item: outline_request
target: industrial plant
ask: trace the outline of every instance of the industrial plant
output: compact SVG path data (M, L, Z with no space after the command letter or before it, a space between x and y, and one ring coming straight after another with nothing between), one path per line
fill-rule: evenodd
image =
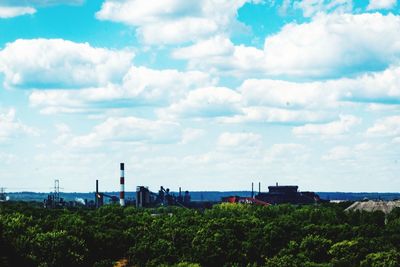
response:
M284 203L297 204L311 204L325 202L316 193L307 191L305 192L298 191L298 186L293 185L289 186L288 185L282 186L277 184L273 186L268 187L269 192L261 192L261 183L258 184L258 192L254 193L254 182L252 186L251 196L232 196L222 197L220 201L193 201L189 191L183 191L180 187L177 193L172 193L168 187L160 186L159 192L151 192L147 186L140 185L136 187L136 192L134 197L130 198L126 198L125 187L125 164L120 162L120 175L119 180L120 190L118 196L99 191L99 180L95 180L95 190L93 199L86 199L78 201L66 201L60 197L60 193L59 180L55 180L54 187L54 191L47 196L43 203L45 208L53 208L69 206L78 206L82 205L93 208L98 208L106 204L115 204L119 203L120 206L135 206L139 208L146 208L164 206L178 206L186 208L210 208L215 204L223 202L234 203L240 203L265 206Z

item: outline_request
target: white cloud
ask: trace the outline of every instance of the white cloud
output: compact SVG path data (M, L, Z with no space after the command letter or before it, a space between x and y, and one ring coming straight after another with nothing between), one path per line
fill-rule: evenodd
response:
M78 136L70 138L65 144L70 147L78 148L93 147L98 147L105 144L132 143L132 144L151 143L161 144L164 143L177 142L181 137L180 125L176 123L165 121L156 120L156 121L133 117L116 117L114 118L109 118L102 123L95 126L92 132L86 135Z
M371 10L388 9L392 9L394 6L395 8L396 2L398 0L370 0L370 1L367 7L367 10Z
M211 71L226 75L239 76L249 75L253 76L261 72L264 73L264 52L254 47L242 45L235 46L227 37L218 35L209 39L200 41L190 46L176 49L173 51L172 56L177 59L185 59L189 61L188 67L191 69L198 69Z
M224 118L221 118L220 121L227 123L291 123L296 123L317 122L324 121L331 116L325 112L321 111L294 110L278 108L263 107L259 106L260 107L243 107L241 111L242 114L239 114Z
M251 147L256 147L260 146L262 138L262 136L258 134L250 133L241 133L223 132L219 137L217 143L218 146L222 148L230 148Z
M341 105L345 105L347 101L387 104L397 104L400 100L400 66L393 66L381 72L369 73L351 79L347 78L314 82L290 82L281 80L261 79L251 79L245 80L239 89L243 96L244 101L249 105L260 106L258 105L277 107L291 109L297 109L304 108L308 109L335 108Z
M199 87L209 86L216 82L212 79L209 74L203 72L195 71L182 72L172 69L157 70L141 67L138 68L134 67L124 76L122 87L126 93L125 97L136 98L140 98L148 102L154 102L154 101L167 103L182 97L189 91Z
M328 136L336 136L345 134L349 132L353 126L360 123L361 119L351 115L341 115L339 120L324 124L307 124L303 126L294 127L292 132L296 135L307 135Z
M329 13L333 12L338 13L347 13L352 11L353 6L352 0L304 0L300 1L294 1L294 8L302 9L304 17L311 17L319 13Z
M166 109L162 109L158 111L159 116L169 118L174 118L178 117L187 118L204 118L225 117L240 113L240 109L241 95L230 89L222 87L206 87L204 88L200 88L189 92L186 97L177 102L174 103Z
M299 78L307 79L334 78L354 75L367 72L384 70L390 65L398 63L400 51L400 17L392 14L384 15L377 13L372 14L366 13L364 14L320 14L312 18L311 22L299 24L294 22L286 24L279 33L266 37L263 50L254 47L241 45L234 45L227 36L219 35L204 40L200 40L192 45L175 49L172 54L174 58L188 60L188 68L197 69L230 76L241 76L257 78L264 77Z
M291 82L279 80L263 79L246 79L238 89L238 92L242 95L243 103L242 113L229 118L224 119L225 122L309 122L320 122L332 118L332 115L338 107L344 107L352 105L351 102L356 103L379 103L380 106L384 105L393 108L390 104L394 104L400 102L400 67L393 66L382 72L367 74L351 79L345 78L316 82Z
M381 151L383 146L379 146L367 143L361 143L356 145L348 146L336 146L331 149L327 152L327 154L322 157L323 160L332 161L332 160L337 161L354 161L359 160L363 157L368 157L368 152L375 151L373 152Z
M218 35L209 39L197 42L197 43L190 46L176 49L174 51L172 54L174 58L181 59L194 59L198 58L199 59L207 57L207 58L212 57L222 56L231 54L234 50L234 46L232 42L228 38L223 36Z
M348 160L352 158L354 156L352 148L345 146L337 146L328 151L328 153L322 157L325 160L329 160L327 161L334 160Z
M64 4L75 5L79 5L83 4L86 0L2 0L0 1L1 5L10 6L26 6L42 7L54 5L60 5Z
M280 32L265 39L265 62L266 72L271 75L284 76L315 77L334 77L367 71L380 70L397 61L400 50L400 18L392 14L384 15L376 13L373 14L360 14L356 15L348 14L318 15L309 23L298 24L292 23L285 25Z
M208 74L196 71L182 72L170 69L160 70L155 70L143 67L131 67L122 79L121 84L109 84L105 87L91 88L87 88L73 91L69 90L36 91L32 92L29 98L31 106L41 108L41 112L46 114L67 112L79 112L104 108L129 106L158 105L164 105L177 100L185 96L187 92L198 87L213 85L215 82Z
M218 29L218 25L213 22L203 18L183 18L178 21L174 21L167 23L155 23L143 26L139 29L137 33L144 43L153 44L172 44L185 42L190 41L194 41L198 39L204 38L211 34L216 33Z
M109 84L103 87L96 87L77 90L36 90L31 93L29 98L30 106L39 108L43 114L91 112L101 110L136 106L163 106L170 105L169 108L158 111L160 115L170 117L223 117L220 121L232 123L253 122L293 122L297 123L314 122L320 122L331 120L336 113L334 109L354 105L354 103L378 103L381 110L383 105L390 106L400 101L400 67L394 66L384 71L362 75L351 79L347 78L315 82L290 82L281 80L261 79L247 79L235 91L227 88L220 88L210 87L218 82L204 72L193 71L181 72L174 70L155 70L142 67L131 67L122 79L120 84Z
M88 43L76 43L60 39L34 39L28 40L18 39L12 43L8 43L4 49L0 51L0 71L5 74L4 85L8 87L35 88L76 88L103 85L113 82L120 81L130 67L133 57L133 53L129 51L116 51L100 48L91 47Z
M400 116L391 116L380 119L376 122L373 126L367 129L367 135L374 136L383 136L396 137L400 137Z
M372 73L363 75L354 79L340 79L337 85L342 92L342 99L344 100L366 102L373 102L385 104L397 104L400 100L400 66L394 65L381 72Z
M266 123L270 122L287 123L325 122L337 116L336 108L354 107L357 103L368 103L391 104L400 102L400 67L393 66L382 72L361 75L352 79L348 78L315 82L290 82L281 80L261 79L249 79L244 81L237 91L227 90L236 96L236 104L232 106L237 111L230 114L213 117L222 117L217 120L227 123L236 123L257 122ZM191 117L207 117L207 109L212 107L205 98L206 93L201 93L204 89L191 93L190 99L182 99L172 104L170 108L164 111L164 115L168 113L177 115L181 114L184 118L187 109L193 113ZM194 115L200 108L202 112Z
M37 135L38 131L35 129L31 127L25 125L16 119L16 112L14 108L10 108L7 112L4 113L0 113L0 143L5 142L13 138L23 135Z
M72 136L71 130L69 126L67 124L61 123L59 123L55 125L56 130L58 134L58 135L54 141L55 144L61 145L66 143Z
M275 161L300 161L306 159L308 156L307 149L304 145L300 144L290 143L286 143L288 144L274 144L266 153L264 159L267 162L271 163Z
M186 144L191 143L196 140L205 135L206 133L206 131L202 129L188 128L183 131L182 137L181 144Z
M0 152L0 164L2 165L6 164L9 165L14 162L17 158L14 154L4 153Z
M318 82L291 82L279 80L262 79L253 79L245 80L237 90L242 96L242 113L223 119L224 122L236 123L251 122L307 123L308 122L325 122L331 120L336 116L338 108L354 107L356 103L374 102L384 104L397 103L400 99L400 85L399 74L400 68L394 67L382 72L364 75L352 79L344 78L336 80L330 80Z
M368 111L377 112L382 112L394 111L398 110L398 105L394 104L388 104L370 103L372 104L368 104L367 109Z
M279 80L272 80L266 79L262 80L250 79L244 81L239 90L242 94L244 99L248 105L261 106L270 106L288 109L307 108L336 107L340 95L335 86L330 86L329 82L316 82L302 83L290 82Z
M222 32L231 32L234 28L243 27L236 19L238 9L243 6L246 2L251 2L244 0L206 0L202 1L192 0L174 0L154 1L150 2L146 0L124 0L120 1L108 0L103 3L100 11L96 12L96 17L101 20L107 20L124 23L133 26L137 27L137 34L145 43L152 44L168 44L199 40ZM252 1L257 3L258 1Z
M35 13L36 13L36 9L31 7L17 6L18 7L5 6L1 6L0 4L0 19L4 19L11 18L24 15L31 15Z

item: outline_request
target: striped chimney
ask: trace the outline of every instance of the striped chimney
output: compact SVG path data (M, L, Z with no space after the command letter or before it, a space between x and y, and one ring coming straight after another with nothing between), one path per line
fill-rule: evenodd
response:
M120 204L121 206L125 206L125 187L124 170L124 163L120 163Z

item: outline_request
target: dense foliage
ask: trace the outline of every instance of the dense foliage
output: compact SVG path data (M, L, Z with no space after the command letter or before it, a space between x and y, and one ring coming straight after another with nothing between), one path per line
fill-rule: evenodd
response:
M230 204L215 205L212 209L201 211L177 208L139 209L133 207L105 206L97 210L83 209L43 209L36 204L22 203L0 203L0 266L113 266L114 262L123 259L133 266L279 266L400 266L400 209L394 210L387 218L382 212L344 212L344 205L334 204L307 206L282 205L266 207Z

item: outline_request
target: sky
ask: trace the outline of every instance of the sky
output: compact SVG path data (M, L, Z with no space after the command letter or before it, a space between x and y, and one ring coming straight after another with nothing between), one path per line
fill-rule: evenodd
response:
M0 186L9 191L49 191L58 178L63 192L83 192L94 191L97 178L103 191L119 191L119 162L125 162L126 191L134 191L136 186L144 185L155 191L161 186L192 191L207 190L211 191L251 190L251 182L262 182L262 191L272 184L297 185L305 191L399 192L400 185L400 4L395 0L74 0L0 0Z

